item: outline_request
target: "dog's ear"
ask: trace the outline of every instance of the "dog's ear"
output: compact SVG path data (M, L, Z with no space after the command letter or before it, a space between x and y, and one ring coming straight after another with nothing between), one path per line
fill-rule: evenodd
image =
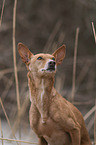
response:
M56 61L56 65L61 64L65 56L66 51L66 47L67 46L63 45L57 49L52 55L55 57Z
M18 43L18 51L22 59L22 60L25 64L29 64L31 58L33 54L31 52L24 44L20 43Z

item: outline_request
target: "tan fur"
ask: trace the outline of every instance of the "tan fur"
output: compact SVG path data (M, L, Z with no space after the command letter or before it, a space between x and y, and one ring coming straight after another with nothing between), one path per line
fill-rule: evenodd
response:
M30 52L28 48L21 43L19 43L18 46L18 50L21 57L24 63L26 64L28 71L27 78L28 76L28 83L30 92L30 96L31 104L29 115L30 125L34 131L38 136L39 140L38 144L41 145L87 145L91 145L91 142L84 122L83 117L78 109L72 104L66 100L55 90L54 85L54 76L56 72L56 67L54 71L48 71L48 68L49 62L55 60L52 58L55 58L56 66L61 63L65 56L65 45L62 46L55 51L52 55L48 54L42 54L44 53L34 55ZM38 59L38 57L42 57L42 59Z

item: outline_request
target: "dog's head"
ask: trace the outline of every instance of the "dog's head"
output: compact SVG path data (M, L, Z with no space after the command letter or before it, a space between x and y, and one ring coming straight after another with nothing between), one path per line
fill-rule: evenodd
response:
M38 76L42 76L53 75L56 73L56 68L59 63L60 65L65 56L65 45L63 45L55 51L52 55L48 54L40 53L35 55L31 53L31 52L24 44L20 43L18 45L18 50L23 62L25 63L29 71L30 71L36 75Z

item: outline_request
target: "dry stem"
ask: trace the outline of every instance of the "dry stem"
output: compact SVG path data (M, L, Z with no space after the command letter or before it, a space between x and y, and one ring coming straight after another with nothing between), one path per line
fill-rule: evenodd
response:
M15 45L16 47L15 35L16 21L16 10L17 4L17 0L14 1L13 15L13 51L14 65L14 71L15 75L16 87L17 101L18 113L19 115L20 109L20 100L19 89L19 85L17 71L16 58L16 49ZM19 138L21 138L21 129L19 125Z
M95 110L96 112L96 106L95 106L84 116L84 120L86 120Z
M94 118L94 142L96 143L96 111L95 109ZM95 108L96 106L96 96L95 98ZM95 145L96 145L96 144L95 144Z
M3 134L1 122L1 117L0 120L0 124L1 136L3 138ZM2 145L3 145L3 140L2 141Z
M43 51L46 52L44 51L48 52L48 50L49 50L52 43L55 37L61 26L62 22L60 21L58 21L55 26L46 44Z
M5 138L0 138L0 140L11 141L20 142L30 144L36 144L38 143L27 142L29 141L18 140Z
M0 28L1 26L3 15L5 3L5 0L3 0L3 2L1 14L0 23Z
M28 107L29 104L29 98L27 96L24 101L22 106L21 109L20 109L19 114L17 115L15 119L15 122L14 121L13 129L15 133L17 128L20 125L21 120L25 112L27 107ZM19 115L19 116L18 115Z
M19 113L20 107L20 102L19 89L18 77L17 72L16 58L16 46L15 48L16 44L15 39L15 34L16 20L16 12L17 0L14 1L13 15L13 52L14 66L14 70L15 76L16 86L17 100L18 113Z
M8 117L6 112L2 101L0 97L0 103L2 108L7 121L10 128L12 132L12 134L16 140L16 138L15 135L13 131ZM17 142L17 144L18 144L18 143Z
M94 24L92 21L92 27L94 36L95 42L96 44L96 36Z
M76 73L76 64L77 52L78 40L79 32L79 28L77 28L76 31L75 45L74 50L74 56L73 69L73 75L72 88L72 103L74 100L75 89L75 85Z

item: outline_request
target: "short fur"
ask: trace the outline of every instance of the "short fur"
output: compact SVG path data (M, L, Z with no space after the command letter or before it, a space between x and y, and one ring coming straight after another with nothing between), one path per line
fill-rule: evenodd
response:
M30 125L39 138L39 140L38 144L41 145L91 145L91 142L86 128L85 125L83 117L79 110L72 104L65 99L58 93L54 87L54 76L56 72L56 68L59 63L60 65L65 56L65 45L62 46L55 51L52 55L40 53L40 54L33 55L27 47L21 43L19 43L18 46L18 50L21 57L24 63L26 64L28 71L27 78L28 76L28 82L30 94L31 105L29 115ZM52 70L48 68L51 61L53 70Z

